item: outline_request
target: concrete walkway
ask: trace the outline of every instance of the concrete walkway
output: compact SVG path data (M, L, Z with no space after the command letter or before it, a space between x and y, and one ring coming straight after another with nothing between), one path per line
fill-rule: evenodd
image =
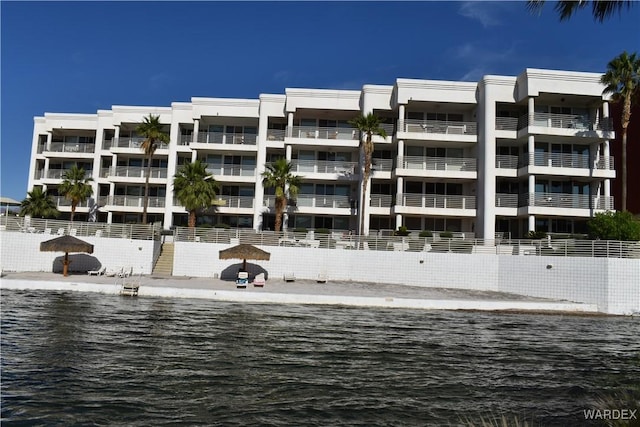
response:
M225 301L260 303L320 304L418 309L453 310L511 311L597 313L597 305L528 297L506 293L422 287L360 282L330 281L323 283L305 280L286 282L281 279L270 278L262 289L249 284L246 289L238 289L235 283L212 278L136 276L125 279L101 276L89 276L85 274L74 274L64 277L60 274L37 272L5 273L0 281L0 289L23 289L62 290L119 294L124 279L127 283L140 284L139 296L183 298L198 298Z

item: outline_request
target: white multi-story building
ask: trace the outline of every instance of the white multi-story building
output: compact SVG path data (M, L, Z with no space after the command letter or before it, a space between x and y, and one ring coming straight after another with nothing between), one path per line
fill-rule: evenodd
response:
M283 156L292 162L295 173L304 176L297 201L289 207L285 224L290 228L359 229L362 170L359 133L348 122L356 116L373 112L384 120L387 137L374 137L373 171L365 199L363 220L365 231L392 230L404 225L411 230L451 231L492 239L498 232L521 236L528 231L580 233L586 230L586 221L597 212L614 208L610 190L615 173L608 143L614 136L609 123L609 109L598 74L590 73L527 69L517 77L485 76L477 83L399 79L392 86L366 85L360 90L286 89L284 95L263 94L256 99L193 98L189 103L177 102L168 107L134 107L118 106L92 114L46 114L35 119L28 189L41 186L54 196L63 214L70 212L69 202L56 192L65 171L74 164L83 167L93 179L94 197L77 209L77 216L108 222L137 222L141 218L145 176L144 158L135 129L145 115L158 115L170 136L170 143L157 149L151 166L148 220L163 222L165 228L186 224L187 213L173 196L172 178L181 164L201 159L221 185L220 196L226 203L200 215L200 221L261 229L273 228L274 195L262 186L261 175L267 163Z

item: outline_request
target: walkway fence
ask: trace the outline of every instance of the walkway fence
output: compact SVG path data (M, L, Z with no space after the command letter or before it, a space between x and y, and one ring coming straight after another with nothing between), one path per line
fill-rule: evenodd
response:
M162 235L171 235L176 242L189 242L212 243L233 245L242 243L263 246L274 246L300 248L322 248L340 250L399 251L415 252L539 256L630 258L640 259L640 242L548 238L532 240L504 239L484 239L468 238L462 233L454 233L452 238L441 237L436 231L431 237L419 237L419 232L413 232L406 236L382 235L373 234L366 236L353 235L346 231L324 230L315 230L303 232L289 231L284 232L264 231L257 232L252 229L240 228L232 229L199 227L192 229L185 227L176 227L173 231L163 230L161 224L112 224L93 222L66 221L9 216L1 216L0 221L0 231L30 233L39 233L52 236L72 235L80 238L90 236L109 238L148 240L160 240Z

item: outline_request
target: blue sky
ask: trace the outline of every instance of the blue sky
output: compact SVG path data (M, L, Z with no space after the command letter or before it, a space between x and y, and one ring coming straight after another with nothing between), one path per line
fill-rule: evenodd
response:
M257 98L261 93L283 93L286 87L360 89L363 84L393 84L396 78L476 81L484 74L515 75L527 67L603 72L608 61L623 51L635 52L640 44L640 5L601 24L594 21L588 9L566 22L559 22L553 7L556 2L547 2L541 15L531 15L524 2L104 2L0 2L1 23L1 86L0 195L20 200L26 196L34 117L48 112L91 113L117 105L143 105L168 106L175 101L189 101L191 97Z

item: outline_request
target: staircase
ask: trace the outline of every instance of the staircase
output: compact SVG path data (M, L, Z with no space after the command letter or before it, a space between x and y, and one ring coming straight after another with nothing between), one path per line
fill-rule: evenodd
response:
M162 245L160 254L154 267L152 274L154 275L167 276L171 276L173 267L174 255L174 243L163 243Z

